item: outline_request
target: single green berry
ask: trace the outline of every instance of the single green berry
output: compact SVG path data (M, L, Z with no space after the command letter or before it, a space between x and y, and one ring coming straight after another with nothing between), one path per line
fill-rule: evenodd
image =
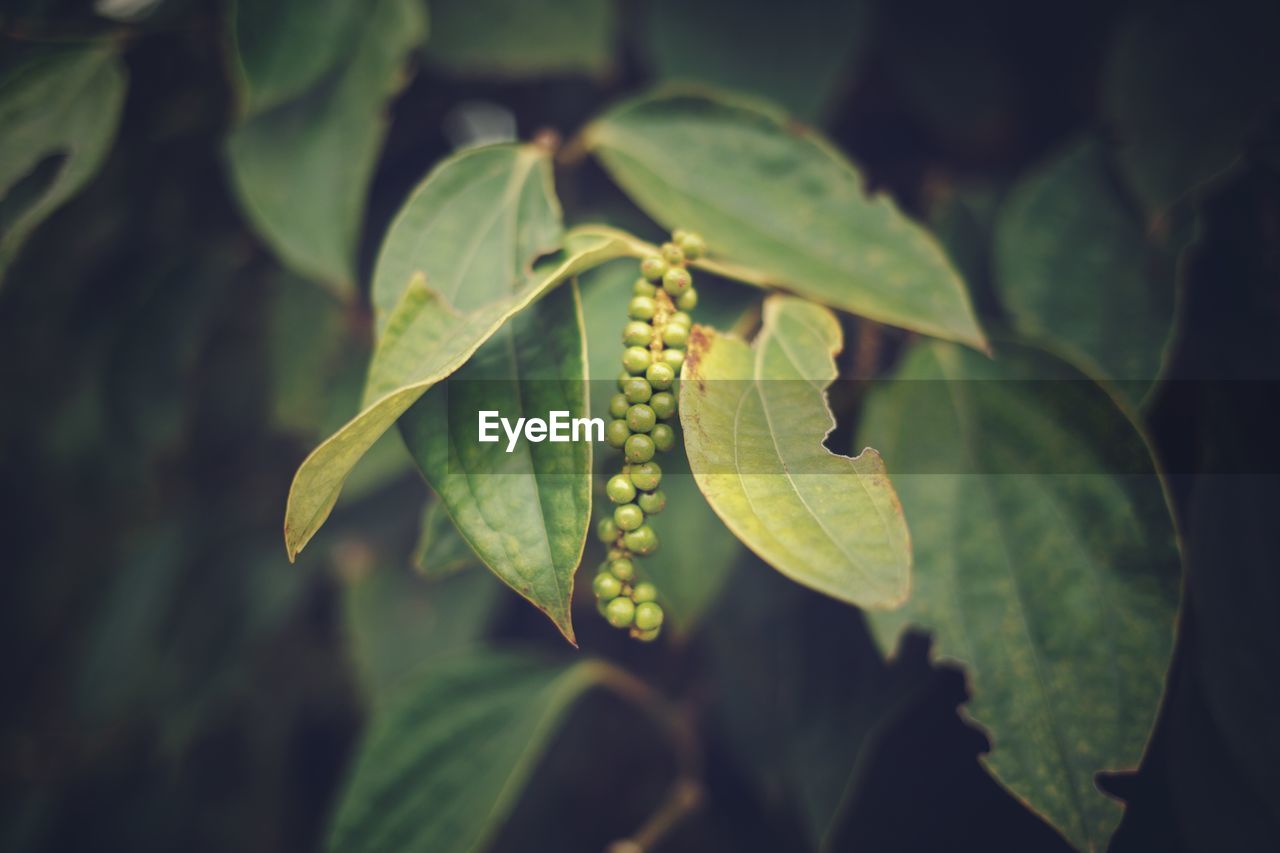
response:
M671 426L664 423L656 424L650 434L658 451L664 452L669 450L675 445L675 433Z
M662 335L663 341L666 346L683 348L687 343L689 335L689 327L682 325L669 323L663 328Z
M682 236L676 240L686 257L691 260L695 260L705 255L706 251L706 247L705 242L699 234L685 232Z
M647 296L634 296L630 301L628 305L628 315L631 319L641 321L651 320L654 316L656 312L656 305L653 299Z
M662 351L661 357L664 362L671 366L674 371L678 374L684 362L685 355L682 349L672 347L668 347Z
M649 323L641 321L631 321L625 326L623 334L623 343L628 346L648 346L652 339L653 329Z
M663 278L664 274L668 271L668 266L665 260L661 256L653 255L642 259L640 268L642 276L649 281L657 281Z
M601 573L596 575L593 581L593 590L597 598L607 600L616 598L621 594L622 588L622 581L610 573Z
M661 606L654 602L644 602L634 608L634 622L636 627L643 631L658 629L663 623L664 614Z
M617 386L620 391L625 391L626 385L633 377L632 375L624 370L619 375L617 381Z
M612 502L620 504L628 504L636 498L636 489L628 474L617 474L610 478L606 485L606 494Z
M664 391L652 395L649 401L650 406L660 420L666 420L672 417L676 411L676 401L674 396L669 392Z
M690 232L686 229L682 228L677 228L672 233L672 241L678 244L683 241Z
M633 628L630 633L631 637L642 642L653 642L660 636L660 628L643 631Z
M628 549L637 554L646 555L656 550L658 546L658 537L649 524L643 524L639 528L624 533L624 543Z
M654 443L649 436L641 434L633 434L626 441L624 447L624 456L628 463L643 463L652 459L656 450Z
M604 518L598 524L596 530L597 536L599 540L607 544L613 543L617 538L620 532L612 518Z
M663 287L671 296L677 296L688 290L692 285L692 278L688 271L680 267L676 267L668 270L663 277Z
M644 523L645 515L639 506L633 503L627 503L614 508L614 521L622 531L631 531L637 529Z
M628 558L618 558L609 562L609 571L617 578L622 581L631 581L635 576L635 570L633 561Z
M691 317L686 311L677 311L670 316L667 321L667 325L681 325L687 328L691 327L692 321Z
M682 311L690 311L696 308L698 301L698 295L696 289L691 287L690 289L681 294L676 300L676 306Z
M664 362L660 361L652 364L646 369L645 377L654 389L666 389L670 388L675 379L675 373L673 369Z
M656 424L657 418L653 409L647 404L641 403L631 406L628 410L626 416L626 423L632 431L638 433L649 433Z
M634 404L647 402L651 398L652 392L652 388L649 382L642 377L634 376L629 376L627 381L622 387L623 394L630 403Z
M638 465L631 466L630 473L633 484L639 489L646 491L651 491L657 488L661 480L662 474L661 468L656 462L651 461Z
M617 393L611 396L608 409L611 416L616 419L624 418L630 405L623 393Z
M642 277L637 279L633 286L633 295L651 297L656 294L656 286Z
M634 586L631 598L637 605L646 602L656 601L657 595L657 591L655 585L649 582L641 582Z
M636 609L634 603L626 598L619 597L610 601L605 610L605 619L613 626L617 628L626 628L632 623Z
M641 493L637 501L639 508L647 515L654 515L658 514L665 508L666 502L665 494L660 490L649 493Z
M601 616L607 616L607 607L609 603L609 600L597 599L596 605L597 609Z
M629 373L636 375L643 374L652 361L652 355L649 349L638 346L626 347L622 356L622 364Z
M685 254L681 248L673 242L669 242L662 245L661 250L663 259L672 267L678 266L683 264L685 260Z
M606 442L612 447L616 449L622 449L630 436L631 432L625 420L617 419L619 420L613 420L606 426L605 435Z

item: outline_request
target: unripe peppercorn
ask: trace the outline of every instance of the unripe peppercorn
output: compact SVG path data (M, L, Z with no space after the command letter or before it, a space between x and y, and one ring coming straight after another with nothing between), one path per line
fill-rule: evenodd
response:
M684 362L685 355L682 349L668 347L661 352L661 359L670 366L678 374Z
M644 523L645 515L639 506L633 503L627 503L614 508L614 520L618 527L625 532L637 529Z
M645 403L632 405L628 410L626 416L626 421L629 428L636 433L649 433L656 424L657 418L653 409Z
M606 442L612 447L621 450L632 433L624 420L618 420L612 420L606 427L605 434Z
M629 626L633 621L636 607L633 602L626 598L619 597L609 601L605 611L605 618L613 627L622 628Z
M624 474L617 474L610 478L606 485L606 494L613 503L626 504L634 500L636 496L636 488L628 475Z
M668 264L660 256L654 255L644 258L641 262L641 273L646 280L653 281L657 281L663 278L664 274L668 271Z
M676 267L668 270L663 277L663 288L673 297L680 295L689 289L692 285L692 278L688 271L680 267Z
M705 255L706 251L706 247L705 242L701 236L693 233L686 232L676 239L684 254L689 260L695 260Z
M648 524L644 524L635 530L629 531L624 534L624 543L628 549L637 554L644 555L652 553L658 546L658 539L656 534Z
M653 299L647 296L635 296L630 301L628 305L628 315L632 320L643 321L651 320L654 316L656 312L656 305Z
M622 588L622 581L610 573L601 573L596 575L593 581L593 591L597 598L604 600L612 599L617 597L621 594Z
M633 286L633 295L651 297L656 294L656 286L642 277L637 279Z
M672 233L672 241L678 244L681 243L690 232L686 229L682 228L677 228Z
M637 503L640 509L647 515L654 515L658 514L665 508L666 502L665 494L660 490L649 493L641 493L637 499Z
M652 395L648 403L660 420L666 420L672 417L676 411L676 404L675 397L669 392L664 391Z
M657 595L656 587L651 582L641 582L634 586L631 598L637 605L646 602L656 601Z
M596 605L596 609L601 616L605 616L607 611L607 606L610 600L601 599L597 598Z
M614 542L617 538L620 532L612 518L606 517L599 522L596 529L596 533L599 540L607 544Z
M637 630L633 628L630 634L633 638L643 642L652 642L658 638L660 634L660 629L654 629L646 631Z
M650 434L658 451L668 451L674 446L675 440L675 434L673 428L663 422L655 425Z
M649 323L641 321L630 321L624 329L623 341L626 346L648 346L652 339L654 329Z
M668 325L681 325L687 328L691 327L692 319L690 315L684 311L677 311L670 316L667 321Z
M678 296L676 300L676 307L682 311L690 311L697 307L698 299L698 295L696 289L692 287Z
M654 389L666 389L670 388L675 379L675 373L673 369L664 362L660 361L652 364L646 369L645 377ZM670 326L666 331L670 332Z
M611 396L608 409L611 416L616 419L624 418L630 405L623 393L617 393Z
M681 265L685 262L685 254L681 248L674 242L663 243L661 249L662 257L669 265L673 267Z
M650 350L637 346L632 346L625 349L622 358L623 367L630 373L637 375L644 373L653 360Z
M642 377L628 377L628 381L622 386L622 391L627 400L633 404L648 402L652 395L652 388L649 382Z
M633 579L635 575L634 562L627 558L618 558L609 562L609 571L617 578L622 581L629 581Z
M633 377L632 375L624 370L619 375L617 381L617 386L620 391L625 391L626 385Z
M657 488L661 480L662 474L661 467L655 462L650 461L639 465L631 466L630 475L633 483L639 489L646 491L651 491Z
M663 342L669 347L684 347L687 343L689 335L689 328L685 326L676 324L667 324L662 331Z
M663 624L664 614L662 608L654 602L645 602L635 607L633 617L635 626L642 631L655 630Z
M624 456L629 463L642 463L651 460L656 450L654 443L649 436L641 434L633 434L626 441L624 447Z

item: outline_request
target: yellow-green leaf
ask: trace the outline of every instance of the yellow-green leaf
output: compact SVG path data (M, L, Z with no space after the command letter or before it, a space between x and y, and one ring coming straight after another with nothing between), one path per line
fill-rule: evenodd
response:
M854 458L832 454L822 443L835 424L824 394L837 373L833 357L843 346L839 324L829 310L794 297L771 297L765 304L763 328L753 347L740 340L695 327L682 373L680 407L686 449L695 480L717 514L744 543L783 574L822 593L861 607L884 608L900 605L908 593L911 554L909 536L898 500L879 454L870 447Z
M886 323L983 348L986 340L975 318L966 288L935 239L882 195L868 195L858 170L816 132L757 102L723 96L676 92L641 97L612 109L588 127L584 140L630 197L664 226L694 229L705 237L714 259L706 267L749 283L782 287L815 301Z

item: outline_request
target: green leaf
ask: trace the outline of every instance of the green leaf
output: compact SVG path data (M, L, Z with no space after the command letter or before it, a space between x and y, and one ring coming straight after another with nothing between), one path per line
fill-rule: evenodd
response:
M843 347L840 327L831 311L793 297L771 297L765 304L763 328L754 346L695 326L682 374L680 408L686 450L696 482L717 514L748 547L789 578L834 598L863 607L893 607L902 603L908 592L911 552L906 523L879 453L869 448L855 458L832 454L821 443L835 424L824 393L837 374L833 356Z
M591 516L591 441L520 441L511 453L503 436L495 443L479 442L478 412L495 411L506 419L547 418L552 411L568 412L570 418L587 417L585 346L582 314L576 284L555 291L512 318L445 382L428 392L400 421L401 433L411 453L470 547L497 576L548 615L570 642L575 642L570 610L575 571L581 559Z
M994 748L984 761L1013 793L1041 813L1078 847L1100 850L1120 819L1121 808L1094 789L1095 772L1137 767L1160 703L1172 645L1179 572L1179 549L1161 483L1142 436L1104 390L1072 368L1028 347L1002 345L994 362L954 346L931 342L912 349L891 383L872 393L860 438L878 442L899 468L895 481L913 531L916 565L912 598L900 611L870 617L881 646L888 650L908 623L933 630L940 655L964 663L972 679L971 715L990 732Z
M629 242L613 232L585 229L567 234L564 250L542 259L520 289L469 310L462 310L428 287L424 276L416 275L387 324L373 357L363 410L308 456L296 473L289 494L284 527L286 547L292 560L326 520L351 469L382 434L430 388L462 366L506 321L566 278L628 252Z
M641 570L659 588L669 627L681 632L691 631L721 590L743 548L715 514L695 484L683 451L683 441L678 439L676 447L659 461L663 469L662 488L667 498L667 510L652 522L662 544L655 556L640 561ZM620 370L621 334L638 269L633 259L606 264L583 277L583 304L587 329L593 415L607 419L608 400L616 391L615 378ZM694 313L699 321L728 328L759 304L759 294L726 282L716 282L702 272L696 277L700 303ZM621 454L606 449L598 458L599 484L618 471L622 463Z
M804 0L788 4L785 10L764 3L748 4L717 0L690 3L685 0L654 0L646 5L645 40L658 80L683 80L721 86L771 99L806 120L817 120L834 97L846 91L869 42L873 9L871 3L845 0Z
M231 36L233 41L232 59L248 112L257 114L301 95L320 83L326 75L337 73L344 60L357 48L363 22L369 14L370 5L359 0L237 0L233 7Z
M986 345L962 281L935 240L881 195L867 196L859 172L820 135L789 120L785 115L750 101L703 94L662 93L626 102L588 126L584 141L633 200L664 226L691 228L705 236L714 260L701 266L756 285L783 287L807 298L880 321L982 348Z
M1197 188L1230 172L1239 162L1249 137L1255 132L1261 112L1270 105L1280 84L1280 68L1274 60L1274 34L1280 26L1280 18L1273 4L1242 2L1189 2L1136 4L1118 27L1104 65L1102 108L1120 144L1118 156L1122 171L1152 217Z
M1163 371L1165 353L1172 331L1175 304L1173 256L1148 243L1143 224L1116 190L1108 174L1104 149L1090 138L1076 144L1022 180L1010 193L1000 211L995 234L994 278L1017 330L1062 352L1096 376L1123 381L1121 387L1139 401Z
M615 3L598 0L524 0L515 4L506 0L432 0L431 9L434 35L426 51L430 59L453 72L490 78L525 77L534 75L584 73L598 75L608 70L614 50Z
M115 45L99 44L81 48L41 49L0 78L0 178L0 278L30 232L75 193L95 174L107 155L120 118L126 87L126 74L117 57Z
M234 188L247 216L285 264L302 275L320 281L346 297L354 296L354 262L368 187L386 131L385 103L403 85L405 57L425 34L425 17L419 0L381 0L369 6L359 6L363 13L354 28L360 36L329 75L292 99L256 114L230 135L227 148ZM288 44L310 47L309 43L295 41L296 32L288 31Z
M480 652L432 667L378 710L369 726L332 826L328 848L337 851L395 850L451 853L484 849L511 812L547 746L576 702L589 690L629 678L603 662L588 660L566 667L515 653Z
M440 578L453 575L480 563L476 553L461 536L441 501L433 498L425 504L420 523L418 540L415 546L412 561L419 573L428 578Z

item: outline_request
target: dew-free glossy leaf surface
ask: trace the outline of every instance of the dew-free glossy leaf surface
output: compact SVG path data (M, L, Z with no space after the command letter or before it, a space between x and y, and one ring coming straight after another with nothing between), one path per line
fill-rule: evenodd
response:
M788 4L785 11L766 3L737 3L730 0L654 0L645 5L645 47L660 81L695 81L768 98L805 120L817 120L834 97L846 91L869 42L873 4L846 0L800 0Z
M906 524L880 455L870 447L856 458L834 455L821 443L835 424L824 393L837 374L833 356L843 347L840 327L831 311L795 297L772 297L765 302L764 325L753 347L741 340L695 327L682 375L679 405L687 455L697 484L717 514L744 543L785 576L835 598L864 607L893 607L902 603L908 592L911 550Z
M973 314L966 288L935 240L882 195L867 196L860 173L821 136L772 109L750 101L702 94L658 94L622 103L587 127L585 143L632 199L663 226L691 228L703 234L721 273L755 284L780 286L813 300L880 321L982 348L986 342Z
M351 25L358 38L329 74L307 90L265 112L256 113L228 138L228 154L233 184L245 212L258 231L289 267L347 296L354 294L354 261L367 190L386 130L386 103L405 81L405 58L426 32L423 6L416 0L380 0L362 9L358 20Z
M961 348L936 342L919 345L908 354L892 384L877 389L870 399L859 441L876 441L902 470L894 479L912 530L916 560L912 596L900 611L870 615L880 646L891 651L903 626L916 625L933 631L939 655L963 663L972 680L971 716L988 731L994 747L985 760L1001 782L1083 849L1103 849L1121 816L1121 806L1096 790L1092 779L1097 771L1137 767L1160 703L1172 645L1179 572L1179 549L1159 479L1142 437L1102 389L1062 362L1023 346L1000 346L994 362Z
M72 49L59 48L39 50L0 78L0 209L0 279L28 234L93 176L106 156L118 124L126 88L126 76L113 45L104 44Z
M585 544L591 511L591 441L521 441L508 453L508 440L500 428L498 442L479 442L478 413L492 411L513 422L520 418L549 418L552 411L568 412L571 419L587 417L584 329L576 283L554 291L507 321L455 374L431 390L400 419L400 431L413 457L466 541L494 573L549 616L572 643L574 637L570 613L574 576Z
M517 4L501 0L435 0L431 5L433 37L427 47L428 58L452 72L489 78L578 73L600 74L608 68L614 49L616 3L599 0L523 0Z
M460 853L482 849L509 814L545 748L578 698L609 679L610 667L590 659L565 668L524 654L480 652L431 666L378 709L368 727L332 825L328 846L333 851L421 851L425 853Z
M1017 330L1064 353L1101 378L1125 380L1121 386L1138 400L1162 372L1165 350L1172 330L1175 300L1173 258L1149 243L1141 220L1120 195L1109 174L1103 146L1090 138L1074 145L1023 179L1012 191L1001 208L995 232L994 279Z
M1109 50L1102 77L1102 108L1115 133L1120 167L1149 215L1155 216L1188 193L1231 170L1237 164L1264 108L1275 103L1275 93L1280 83L1280 68L1274 60L1274 34L1280 26L1280 15L1273 4L1248 2L1149 3L1135 4L1118 27Z

